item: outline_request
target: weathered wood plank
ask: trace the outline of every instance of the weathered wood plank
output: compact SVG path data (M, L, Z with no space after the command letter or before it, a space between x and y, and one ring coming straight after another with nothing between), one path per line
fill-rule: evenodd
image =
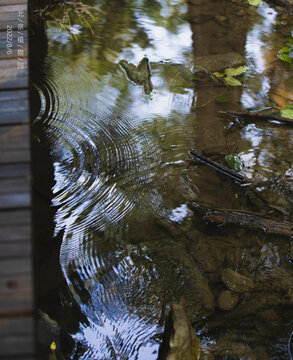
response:
M31 204L31 197L29 193L25 194L14 194L4 195L0 195L0 209L9 209L20 208L29 207Z
M16 125L14 126L1 126L0 129L0 150L21 150L28 149L30 146L30 130L28 125Z
M11 13L11 12L16 13L18 13L18 11L27 11L27 3L25 3L11 4L7 5L8 0L7 2L6 0L6 4L0 6L0 14Z
M23 360L27 359L33 359L32 355L34 350L34 321L32 317L26 316L20 317L12 317L0 318L0 359L8 360L8 355L10 360L15 359L19 359ZM23 350L20 352L13 350L20 344L24 342L28 343L27 344L27 349ZM19 355L22 357L15 357Z
M6 258L27 257L31 255L32 255L32 248L31 244L29 240L21 240L23 241L4 242L0 242L0 260ZM0 230L1 232L1 227Z
M28 91L22 89L28 89L28 61L27 0L0 0L0 359L35 360L35 343L34 320L32 315L24 316L24 314L32 314L33 308L33 297L31 225L31 214L30 210L31 202L30 173L30 139ZM25 210L7 210L20 207L28 209ZM12 29L11 36L7 37L8 28Z
M28 314L32 314L33 305L32 278L31 274L23 274L19 273L15 274L9 274L1 274L0 277L1 290L0 291L0 317L9 316L16 316ZM24 269L20 259L13 261L19 264L24 271ZM1 260L0 264L5 264L6 260Z
M10 5L17 4L27 4L27 1L25 0L11 0L9 1ZM7 5L7 0L0 0L0 6Z
M0 90L12 89L27 88L28 86L28 59L24 57L21 61L16 58L6 59L0 59ZM17 69L21 66L24 69Z
M0 359L10 360L18 358L15 356L21 356L17 359L25 360L24 354L30 356L34 354L34 336L33 332L28 334L23 334L20 336L15 335L5 336L0 339ZM9 357L13 355L13 358Z
M8 334L11 335L20 335L33 332L33 327L34 325L32 317L28 316L23 316L25 317L9 318L0 318L0 338Z
M0 180L0 209L5 209L19 207L27 207L31 205L30 185L30 181L28 175L22 178L12 179L6 179Z
M31 158L30 155L30 151L29 149L19 150L13 150L7 149L9 150L4 149L0 150L0 164L4 164L21 163L25 163L29 162Z
M28 175L22 178L12 179L0 179L0 196L4 194L18 194L29 193L30 191L30 181L28 177L29 173Z
M4 165L0 165L0 180L5 179L25 178L30 178L30 165L29 163L26 163L22 164L12 164L14 165L8 164Z
M28 94L28 90L15 90L13 91L0 91L0 125L8 125L24 123L29 123L29 115Z
M2 76L3 78L5 74L6 76L7 71L12 70L14 71L13 76L14 74L17 69L18 60L16 58L2 59L0 57L0 78L2 81ZM26 58L24 58L25 64L24 64L26 69L27 69L28 63L28 59Z
M7 311L11 311L15 310L16 304L22 303L31 304L32 286L32 276L29 274L19 274L15 275L11 274L6 275L8 276L0 276L0 286L1 284L0 293L0 304L4 305L4 309L1 305L0 313L5 313L7 308ZM11 301L11 305L9 302ZM18 309L21 310L21 308Z
M12 275L29 274L31 273L32 269L31 258L29 257L25 257L27 258L17 259L2 259L0 262L0 277L7 276L8 274L11 278Z
M32 231L31 232L31 227L28 220L28 224L26 225L11 224L7 226L5 225L0 225L0 243L9 241L10 243L14 242L25 241L30 240ZM0 212L0 217L2 217L4 213Z
M31 224L32 219L31 218L31 214L30 210L24 210L10 211L6 210L8 211L1 211L0 214L0 228L5 227L9 228L9 226L14 225L12 226L26 225L26 226Z
M25 293L26 296L30 294L32 289L32 285L31 282L32 278L31 274L8 274L8 276L2 277L4 276L0 276L0 282L1 286L0 291L0 299L7 298L8 300L10 296L11 300L15 295Z
M22 163L30 161L30 130L28 125L18 125L14 126L0 126L0 164Z

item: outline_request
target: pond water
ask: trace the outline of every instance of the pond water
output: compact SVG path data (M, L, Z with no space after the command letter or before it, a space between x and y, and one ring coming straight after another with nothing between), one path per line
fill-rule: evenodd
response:
M275 121L248 121L227 115L224 111L261 111L279 114L280 109L293 104L293 65L279 59L280 50L292 42L293 18L264 4L255 7L233 1L131 0L90 1L47 5L45 10L32 12L31 52L35 54L31 64L35 118L33 125L35 212L36 305L40 309L39 344L42 358L75 359L113 359L146 360L157 359L166 317L173 302L184 301L186 312L201 342L201 359L288 359L290 355L290 336L293 330L293 246L291 237L260 230L249 230L242 226L219 226L208 224L202 219L202 211L219 209L267 216L280 221L293 221L293 157L292 126ZM243 185L190 157L191 149L225 166L225 155L237 155L242 161L242 172L249 180ZM254 285L252 289L229 291L223 280L223 271L229 269L250 279ZM224 75L224 69L245 66L239 76Z

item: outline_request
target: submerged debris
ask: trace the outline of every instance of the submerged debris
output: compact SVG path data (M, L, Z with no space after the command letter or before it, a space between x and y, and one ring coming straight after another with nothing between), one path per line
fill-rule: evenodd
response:
M199 359L200 351L200 342L196 335L195 331L192 327L185 311L184 306L180 303L173 303L171 311L166 322L166 323L163 341L159 351L159 355L158 360L194 360Z
M239 299L239 295L229 290L225 290L221 292L218 299L218 305L221 310L223 310L228 311L233 309L237 304Z
M224 269L222 272L222 279L228 289L238 293L245 293L251 290L254 286L254 285L253 281L249 278L245 276L238 274L237 272L230 269Z

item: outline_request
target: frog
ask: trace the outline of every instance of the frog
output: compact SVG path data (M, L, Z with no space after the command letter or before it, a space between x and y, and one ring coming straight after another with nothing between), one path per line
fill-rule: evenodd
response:
M150 95L153 89L153 86L151 80L151 68L149 60L147 57L143 57L142 59L137 66L124 60L119 60L119 64L124 71L126 72L128 79L138 85L143 85L143 88L146 95Z

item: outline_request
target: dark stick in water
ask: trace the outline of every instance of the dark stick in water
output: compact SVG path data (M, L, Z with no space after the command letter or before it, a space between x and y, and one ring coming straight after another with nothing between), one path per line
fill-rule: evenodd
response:
M190 150L190 154L195 158L205 164L212 167L218 171L232 178L237 181L242 183L246 181L247 180L245 176L241 175L230 169L213 161L212 161L201 155L200 155L193 150Z
M293 125L293 119L283 117L279 115L268 114L264 114L253 112L246 112L226 111L221 111L220 113L226 114L231 116L245 118L249 118L263 120L274 120L287 123Z
M287 236L289 237L293 236L293 223L286 221L278 221L274 219L270 218L266 218L260 215L259 216L237 212L238 211L228 211L208 210L202 219L207 222L212 223L219 225L239 225L246 228L254 230L262 230L268 233Z

